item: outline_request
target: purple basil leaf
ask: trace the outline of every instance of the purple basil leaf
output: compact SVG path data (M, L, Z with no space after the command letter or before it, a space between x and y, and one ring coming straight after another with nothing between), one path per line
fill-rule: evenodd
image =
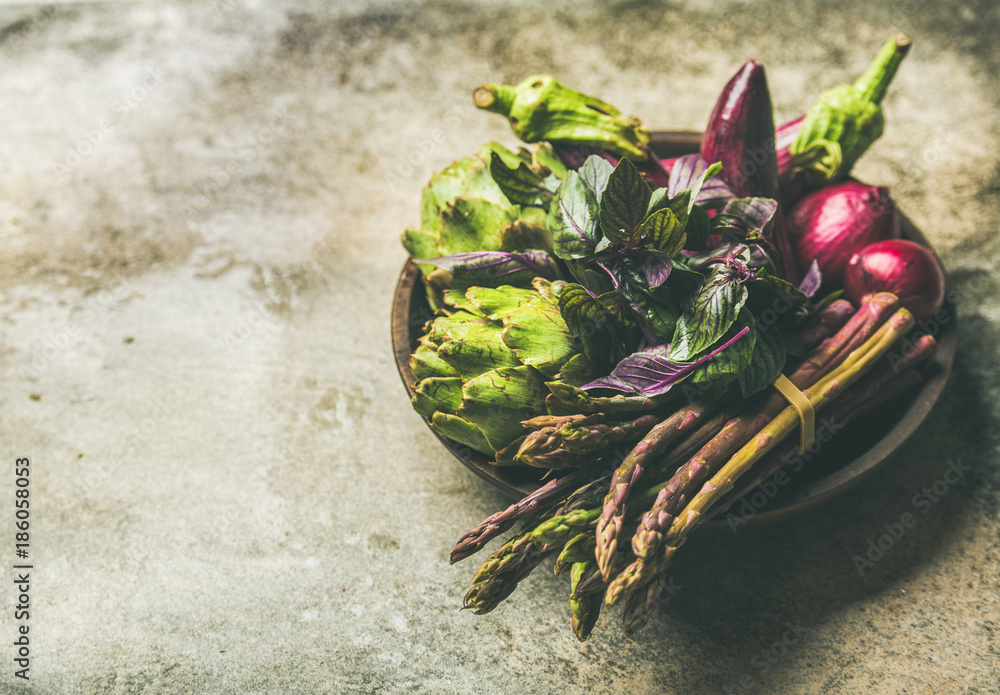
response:
M642 264L641 269L648 288L654 288L663 284L669 276L673 267L673 263L671 257L666 253L650 249L645 251L642 256Z
M476 285L494 287L504 284L528 284L534 277L544 277L551 280L558 279L558 272L553 260L546 252L538 250L512 252L486 251L462 253L427 259L418 259L416 263L430 263L450 272L456 286L469 286Z
M603 388L650 397L664 394L674 385L683 379L748 333L750 329L746 327L720 347L694 362L677 362L669 359L670 345L658 345L631 355L618 363L610 375L587 384L583 388Z
M758 235L769 237L769 227L778 209L778 203L774 198L737 198L728 202L720 213L713 220L713 230L731 229L736 231L745 238L750 235Z
M735 194L718 173L706 175L710 170L709 163L699 155L693 154L683 156L677 159L671 171L667 193L671 198L675 197L684 190L691 190L694 196L693 203L705 207L712 208L719 207L727 201L735 198Z
M813 260L812 264L802 280L798 288L806 297L811 299L819 289L822 283L822 274L816 260Z

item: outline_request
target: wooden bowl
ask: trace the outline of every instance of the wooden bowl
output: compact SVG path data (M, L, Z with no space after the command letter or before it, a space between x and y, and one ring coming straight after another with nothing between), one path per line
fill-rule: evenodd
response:
M813 458L759 511L746 522L757 525L793 516L843 493L887 461L920 426L940 396L949 377L957 346L957 317L954 305L949 300L943 309L950 318L934 335L939 344L935 359L924 369L925 379L918 388L906 393L847 426ZM416 346L424 325L434 315L427 303L417 266L408 260L404 266L395 290L392 311L392 339L397 368L405 387L412 398L414 381L407 359ZM519 498L536 490L545 471L528 467L496 467L484 456L435 433L442 444L464 465L492 485L514 498ZM702 134L693 132L658 132L652 134L651 145L658 156L665 158L698 152ZM927 240L905 216L900 215L903 237L929 247ZM700 524L699 532L729 530L729 524L720 518Z

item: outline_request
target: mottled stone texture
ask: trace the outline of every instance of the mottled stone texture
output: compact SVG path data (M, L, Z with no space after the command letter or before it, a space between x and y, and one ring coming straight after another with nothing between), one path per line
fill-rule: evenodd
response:
M1000 475L998 471L1000 296L998 6L995 0L867 2L584 2L312 2L214 1L7 5L0 10L0 304L0 425L4 466L30 455L34 472L32 686L39 693L911 693L1000 692ZM546 71L661 128L702 128L724 81L749 57L766 64L779 121L799 114L822 88L850 79L897 28L912 34L915 44L885 104L888 132L856 168L858 178L887 185L936 247L960 296L961 344L953 380L931 418L895 461L836 503L783 525L690 542L672 569L677 594L634 639L621 635L611 614L582 645L569 632L565 579L540 570L499 610L483 618L456 611L475 562L449 567L446 554L459 533L505 502L447 455L408 404L388 352L390 294L404 258L398 234L418 220L418 192L431 173L490 139L515 142L502 120L471 107L473 86ZM852 558L908 511L918 521L861 577ZM928 509L914 499L959 460L971 469ZM16 693L11 646L0 647L0 691ZM14 639L13 592L4 589L0 644ZM13 475L0 476L0 509L13 504ZM3 557L12 553L13 523L3 522Z

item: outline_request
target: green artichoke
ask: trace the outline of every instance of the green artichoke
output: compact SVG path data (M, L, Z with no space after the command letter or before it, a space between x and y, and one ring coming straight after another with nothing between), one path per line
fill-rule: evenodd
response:
M797 139L788 149L797 168L802 168L811 184L819 186L847 176L856 161L883 133L884 119L881 102L900 64L910 49L911 41L905 34L899 34L884 45L867 70L851 85L839 85L823 92L807 114Z
M546 412L545 399L549 392L546 385L577 352L568 329L560 314L555 294L559 286L537 278L534 290L504 286L497 288L472 287L463 293L450 289L443 294L449 312L429 322L409 363L416 382L412 403L415 410L427 418L436 432L491 457L525 434L521 422Z
M516 153L496 143L488 143L476 156L462 158L434 175L423 191L421 201L421 226L407 228L401 242L412 258L416 259L430 291L428 295L435 308L440 307L443 290L453 286L449 272L421 259L431 259L469 252L496 251L512 252L530 249L552 251L552 241L546 226L549 197L545 185L555 190L565 170L546 144L531 151L523 149ZM515 185L535 184L542 194L527 198ZM497 173L506 174L501 187L494 178ZM510 201L509 192L520 204Z

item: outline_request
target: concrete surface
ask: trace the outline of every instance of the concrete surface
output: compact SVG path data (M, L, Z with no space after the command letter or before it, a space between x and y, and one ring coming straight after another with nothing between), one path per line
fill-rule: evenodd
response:
M1000 693L1000 475L998 469L1000 302L998 6L995 0L753 3L557 2L311 2L217 1L8 4L0 8L0 304L3 559L13 562L15 458L31 459L30 690L39 693ZM447 456L408 405L389 356L388 317L392 287L404 257L397 236L418 218L418 191L431 173L490 139L515 142L501 119L474 111L468 95L476 84L546 71L639 115L653 128L702 128L720 86L750 56L767 65L779 120L799 114L818 90L852 77L897 27L916 41L887 101L888 133L856 169L858 177L887 185L939 250L961 298L961 349L953 381L928 423L895 462L834 506L772 528L690 544L674 567L677 595L632 639L604 618L587 644L577 644L568 627L565 578L541 572L485 618L457 612L473 565L448 566L447 553L458 534L505 502ZM13 671L16 594L1 572L0 692L26 690ZM908 511L918 520L862 577L851 559ZM950 460L970 469L923 513L914 496L944 477Z

